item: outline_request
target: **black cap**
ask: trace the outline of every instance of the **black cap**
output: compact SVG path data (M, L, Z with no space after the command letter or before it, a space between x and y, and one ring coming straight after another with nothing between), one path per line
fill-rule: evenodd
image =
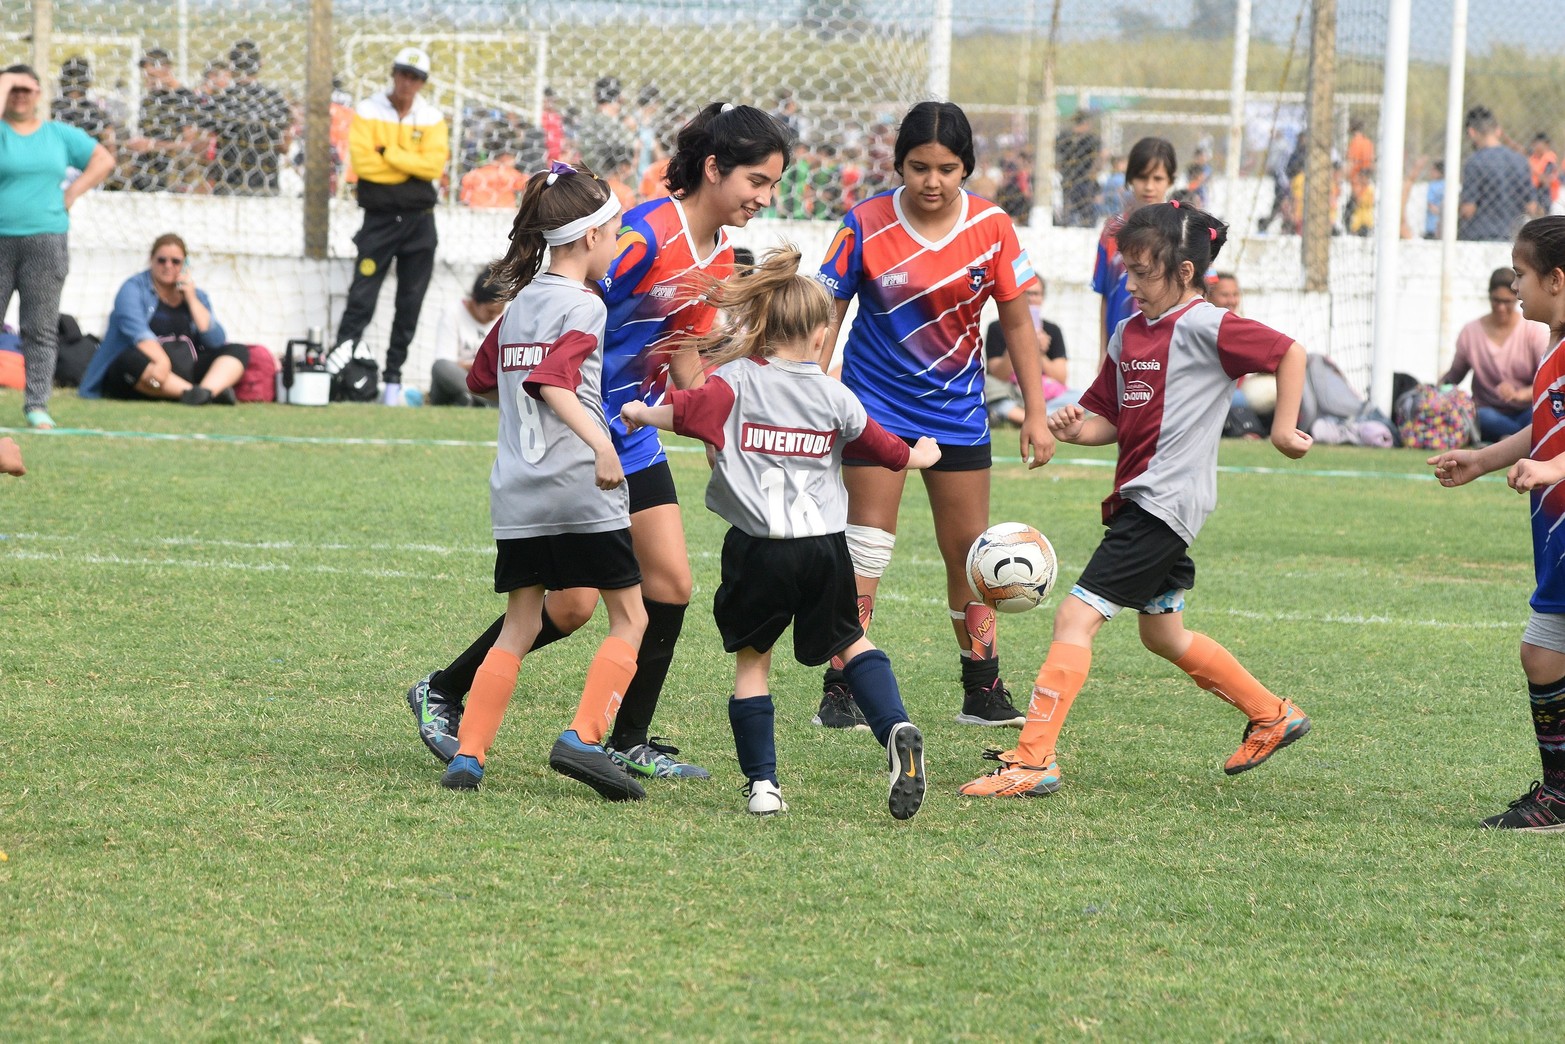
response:
M145 52L138 62L139 67L145 68L150 65L168 66L172 64L169 52L162 48L152 48Z

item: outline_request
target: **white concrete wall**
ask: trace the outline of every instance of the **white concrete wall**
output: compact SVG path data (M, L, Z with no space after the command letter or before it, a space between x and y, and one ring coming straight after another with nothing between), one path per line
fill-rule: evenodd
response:
M119 284L146 265L150 243L162 232L176 231L188 241L194 274L233 339L281 350L289 338L302 338L311 325L334 330L351 277L359 212L351 202L333 201L329 261L303 261L302 202L294 199L244 199L93 192L72 211L71 268L62 304L89 332L102 332ZM1244 313L1291 334L1311 349L1333 355L1356 382L1368 386L1373 260L1371 239L1339 237L1333 241L1334 294L1310 295L1303 293L1298 238L1280 236L1232 240L1217 267L1237 270L1244 289ZM1084 387L1094 375L1100 299L1089 288L1097 233L1087 229L1021 229L1020 236L1049 287L1046 314L1063 328L1071 360L1071 384ZM405 374L409 384L427 385L435 324L443 304L464 294L480 267L506 250L511 213L442 207L437 214L441 243L435 272ZM1398 334L1386 347L1394 369L1431 381L1450 355L1451 345L1438 345L1440 245L1435 241L1404 241L1402 286L1397 305ZM1508 243L1458 244L1459 275L1453 312L1458 324L1486 312L1488 273L1509 260ZM735 233L735 241L759 252L785 238L798 244L807 258L823 256L835 229L827 223L758 221ZM382 359L392 311L394 272L388 279L366 341Z

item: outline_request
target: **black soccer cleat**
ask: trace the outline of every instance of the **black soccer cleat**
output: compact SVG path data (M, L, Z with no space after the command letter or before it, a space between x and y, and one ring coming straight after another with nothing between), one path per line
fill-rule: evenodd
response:
M907 820L913 817L921 806L927 787L924 768L923 738L916 726L909 722L902 722L894 726L888 739L887 749L890 780L888 808L894 820Z
M572 730L565 730L555 742L549 756L549 766L563 775L588 785L604 798L611 801L642 800L645 795L644 789L600 746L586 743Z

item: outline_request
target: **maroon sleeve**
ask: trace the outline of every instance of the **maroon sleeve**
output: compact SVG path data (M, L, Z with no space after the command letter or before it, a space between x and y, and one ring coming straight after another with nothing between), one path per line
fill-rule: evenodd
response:
M1293 342L1292 338L1254 320L1244 318L1229 312L1222 317L1219 327L1217 341L1219 360L1226 374L1235 378L1251 373L1274 373L1286 352Z
M483 341L465 380L470 392L481 395L496 390L498 386L499 342L499 330L502 323L497 322L490 328Z
M1117 426L1119 417L1119 405L1117 364L1112 356L1105 356L1100 372L1079 401L1082 408L1113 423Z
M598 340L595 335L576 329L566 331L560 339L552 346L538 366L534 368L523 382L523 387L527 394L536 399L540 398L541 386L553 386L563 388L574 393L580 382L581 365L597 348Z
M866 426L860 436L845 445L843 451L844 458L868 462L895 471L903 470L907 466L911 448L900 438L889 433L872 418L867 418Z
M731 386L719 376L713 375L697 388L686 390L675 389L668 394L674 415L674 429L676 433L697 438L721 450L725 443L724 429L735 402L735 396Z

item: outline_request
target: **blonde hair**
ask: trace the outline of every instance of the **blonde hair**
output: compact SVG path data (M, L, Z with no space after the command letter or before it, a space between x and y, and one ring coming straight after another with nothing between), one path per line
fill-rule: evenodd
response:
M766 253L756 265L741 267L727 282L705 277L695 289L709 305L722 310L726 319L707 334L682 338L678 343L679 348L711 353L707 360L715 366L745 357L765 358L775 354L776 345L806 341L832 320L832 299L818 280L798 273L801 253L797 245L785 244Z

